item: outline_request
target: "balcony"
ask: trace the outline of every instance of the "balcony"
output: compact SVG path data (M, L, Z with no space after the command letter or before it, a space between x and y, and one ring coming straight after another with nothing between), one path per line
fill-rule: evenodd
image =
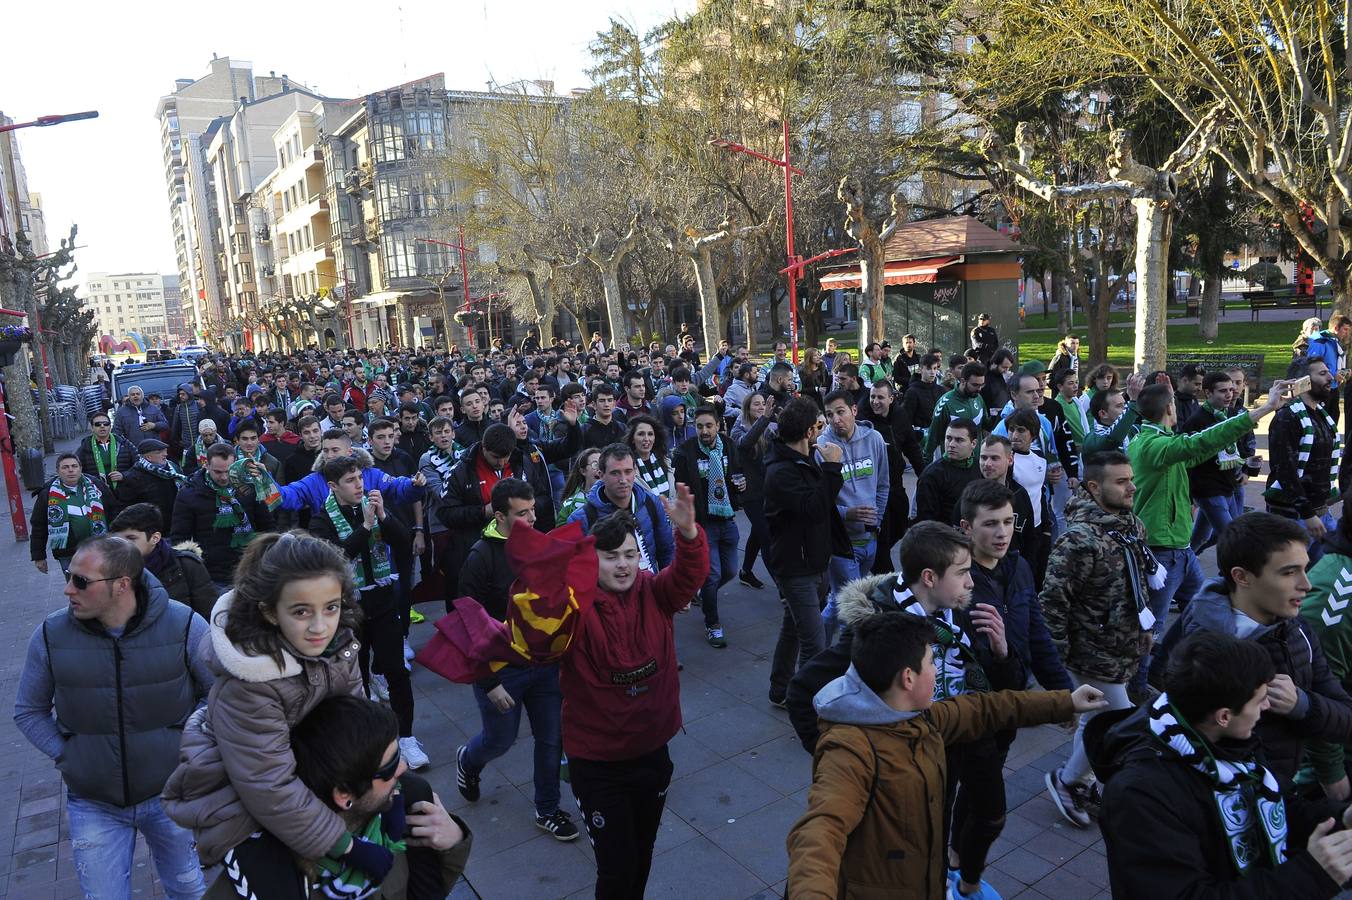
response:
M270 241L271 237L270 228L266 225L255 226L254 235L259 242L266 243Z

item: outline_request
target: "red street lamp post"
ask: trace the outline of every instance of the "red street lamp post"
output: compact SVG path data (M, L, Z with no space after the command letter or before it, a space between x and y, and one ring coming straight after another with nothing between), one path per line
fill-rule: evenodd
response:
M739 144L723 139L713 139L708 142L712 146L748 155L783 169L784 173L786 212L786 249L789 265L781 272L787 275L791 329L792 360L795 367L799 362L797 299L797 280L802 277L803 262L798 258L795 251L793 229L792 176L805 173L791 165L789 124L787 118L783 123L783 159L775 159Z
M428 238L418 238L419 241L458 250L462 275L463 305L464 311L470 311L471 304L494 299L503 296L505 292L498 292L475 298L470 296L469 279L467 264L467 248L465 244L465 234L464 225L458 227L458 241L454 243ZM475 349L473 328L468 328L467 333L470 350ZM446 325L448 338L450 334L450 322Z

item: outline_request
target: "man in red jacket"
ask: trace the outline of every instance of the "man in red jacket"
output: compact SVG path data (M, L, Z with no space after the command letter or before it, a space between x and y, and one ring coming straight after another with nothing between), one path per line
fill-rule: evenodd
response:
M596 900L626 900L643 896L673 767L667 745L682 724L672 619L686 606L704 581L709 568L707 541L696 523L694 499L688 487L678 484L675 503L662 499L677 533L675 560L655 576L641 568L633 515L623 510L602 518L591 529L598 558L597 595L560 667L560 680L563 696L563 744L569 762L572 787L593 847L597 865Z

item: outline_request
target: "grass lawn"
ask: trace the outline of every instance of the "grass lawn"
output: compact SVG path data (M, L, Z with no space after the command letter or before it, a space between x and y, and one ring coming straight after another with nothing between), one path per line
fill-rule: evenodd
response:
M1265 355L1263 373L1265 381L1282 376L1291 358L1290 346L1299 327L1297 322L1221 322L1216 342L1208 344L1199 339L1197 325L1173 325L1168 327L1168 350L1174 353L1192 351L1200 352L1261 353ZM1134 332L1130 329L1110 329L1109 338L1113 342L1108 349L1108 363L1128 368L1132 364L1134 352ZM1033 334L1020 339L1019 356L1021 360L1038 359L1049 363L1055 352L1056 340L1054 335ZM1088 343L1082 340L1081 359L1088 359Z

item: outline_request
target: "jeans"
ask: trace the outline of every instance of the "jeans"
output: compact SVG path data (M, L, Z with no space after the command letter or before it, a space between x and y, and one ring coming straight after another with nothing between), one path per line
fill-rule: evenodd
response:
M1234 494L1221 496L1196 498L1197 512L1190 545L1195 554L1216 543L1223 529L1235 518L1234 509Z
M1309 562L1307 568L1312 567L1325 554L1323 539L1316 539L1312 538L1308 547ZM1337 529L1337 520L1326 510L1320 519L1324 526L1327 534L1331 534ZM1299 522L1308 534L1308 527L1304 525L1304 521L1294 514L1290 514L1276 510L1269 510L1275 513Z
M1190 547L1178 548L1151 548L1156 558L1167 570L1166 580L1161 589L1150 589L1149 607L1155 619L1152 631L1155 644L1159 643L1164 631L1171 599L1177 594L1189 600L1199 591L1204 581L1202 570L1196 555ZM1135 689L1143 688L1146 683L1152 658L1148 654L1142 661L1138 671L1131 681L1131 686Z
M560 797L561 733L561 695L557 663L540 666L506 666L497 673L500 683L516 703L506 712L500 712L477 683L473 689L480 711L483 729L466 744L464 764L471 774L477 774L490 762L506 753L515 742L519 729L523 706L529 719L534 740L534 801L538 815L550 815L557 811Z
M718 590L737 574L739 533L735 519L721 519L710 517L704 526L708 541L710 568L707 578L699 592L706 628L712 628L720 624L718 612Z
M830 645L834 640L838 620L835 595L843 586L869 573L878 547L876 537L871 536L869 542L863 545L853 544L853 555L849 557L831 556L828 571L830 590L826 606L820 614L823 621L825 645Z
M1130 708L1133 704L1129 698L1125 684L1105 682L1071 671L1068 673L1075 688L1088 683L1102 692L1109 705L1103 710L1080 714L1070 755L1062 769L1061 780L1068 785L1077 784L1086 784L1092 780L1093 776L1091 765L1084 747L1084 735L1087 723L1101 712Z
M140 832L148 845L156 871L166 894L172 900L195 900L205 894L206 888L192 833L173 822L161 809L159 798L154 797L130 807L121 807L68 795L67 806L73 859L82 890L90 900L123 900L131 897L131 881L136 832Z
M770 696L775 699L785 698L788 684L796 671L824 648L823 624L819 608L818 585L821 579L818 575L774 577L781 596L784 608L782 625L773 656L770 677Z

